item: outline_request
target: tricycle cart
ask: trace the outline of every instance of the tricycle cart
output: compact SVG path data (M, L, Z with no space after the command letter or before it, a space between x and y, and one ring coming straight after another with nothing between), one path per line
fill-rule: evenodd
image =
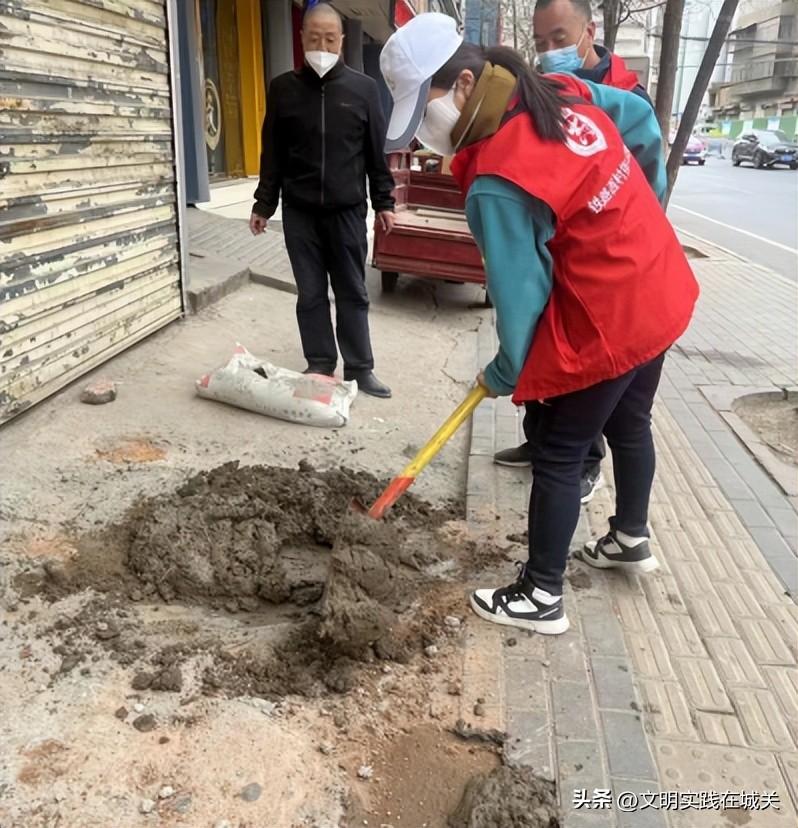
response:
M375 232L373 252L373 266L382 272L382 291L389 292L394 290L400 273L458 283L470 282L485 285L485 276L481 255L466 223L463 197L453 177L445 173L441 157L416 154L416 164L411 165L414 156L409 150L389 155L389 164L395 180L396 220L392 233L386 234L378 225Z

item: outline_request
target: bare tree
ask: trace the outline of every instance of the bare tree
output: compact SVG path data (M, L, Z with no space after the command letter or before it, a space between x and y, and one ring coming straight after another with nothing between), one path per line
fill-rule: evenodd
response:
M685 0L667 0L663 19L660 57L655 108L663 138L666 143L670 130L672 109L676 78L682 21L684 12Z
M673 188L682 160L685 147L691 134L705 94L733 20L739 0L724 0L718 17L716 21L683 112L667 163L668 185L668 198Z
M532 17L536 0L502 0L501 4L502 14L502 42L507 45L512 45L530 64L535 59L535 53L532 26Z
M619 27L631 19L639 19L638 15L643 15L647 12L665 5L666 0L601 0L598 5L602 12L603 20L603 45L610 51L614 50Z

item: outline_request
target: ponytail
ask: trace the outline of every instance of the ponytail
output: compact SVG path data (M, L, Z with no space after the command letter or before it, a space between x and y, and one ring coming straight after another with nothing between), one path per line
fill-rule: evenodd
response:
M455 83L461 72L468 68L478 79L487 62L506 69L517 79L517 89L521 107L531 116L538 134L545 140L564 142L562 107L564 103L561 93L563 88L559 82L533 71L518 52L509 47L499 46L484 49L474 44L462 43L451 59L432 77L432 88L450 89Z

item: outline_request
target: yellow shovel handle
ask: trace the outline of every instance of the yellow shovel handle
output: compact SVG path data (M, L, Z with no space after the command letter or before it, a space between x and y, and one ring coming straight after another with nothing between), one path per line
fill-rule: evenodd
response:
M401 473L400 477L407 477L416 478L460 426L471 414L488 393L484 387L477 385L472 389L464 400Z

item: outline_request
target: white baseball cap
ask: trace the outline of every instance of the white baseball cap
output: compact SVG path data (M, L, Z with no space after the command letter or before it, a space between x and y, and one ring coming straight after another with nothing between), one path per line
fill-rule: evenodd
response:
M393 98L394 105L387 131L386 152L405 148L415 135L423 118L432 78L452 57L463 42L463 38L458 34L456 20L440 13L421 13L391 35L380 54L380 66L382 74Z

